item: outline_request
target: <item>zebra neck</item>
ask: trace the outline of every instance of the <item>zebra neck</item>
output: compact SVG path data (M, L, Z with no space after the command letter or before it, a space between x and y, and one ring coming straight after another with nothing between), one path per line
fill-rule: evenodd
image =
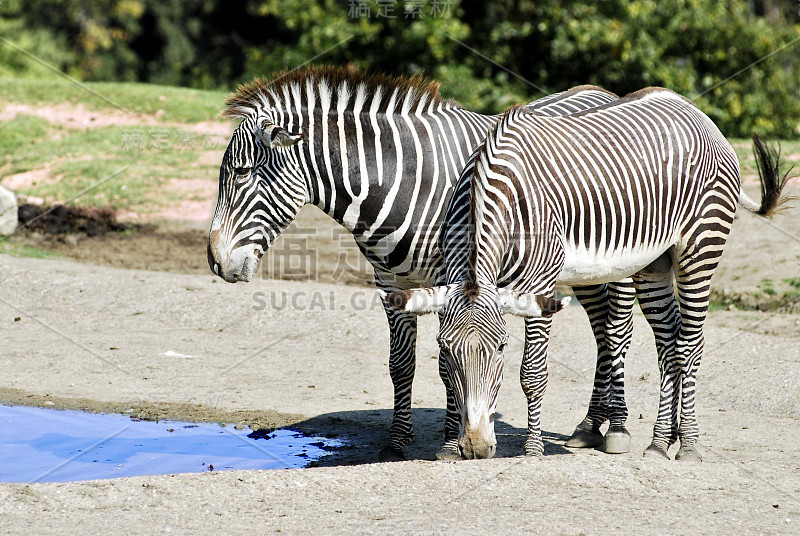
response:
M330 114L327 121L319 120L308 126L308 141L305 145L305 156L309 178L309 200L352 233L365 248L374 249L377 256L386 255L411 227L438 225L462 167L494 118L460 109L432 105L424 111L414 114L390 114L373 112Z

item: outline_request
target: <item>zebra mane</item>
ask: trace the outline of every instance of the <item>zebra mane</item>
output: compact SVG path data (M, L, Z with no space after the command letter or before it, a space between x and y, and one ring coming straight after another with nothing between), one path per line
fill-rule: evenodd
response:
M650 86L627 94L613 104L621 104L632 101L643 100L651 96L654 96L664 98L672 98L686 102L696 108L697 106L693 101L682 95L672 90L661 87Z
M483 142L476 151L473 172L470 183L470 201L469 222L467 231L470 235L467 245L467 256L468 268L463 290L473 302L477 297L479 292L478 277L478 259L480 236L478 203L475 199L484 199L490 180L485 174L478 170L482 167L486 167L494 173L508 175L490 160L491 146L497 135L517 115L521 114L526 115L530 114L536 116L536 112L522 104L514 104L505 111L494 125L489 127L487 134ZM509 199L513 197L512 193L505 184L492 184L494 189L499 190Z
M331 109L337 109L340 96L349 99L343 109L353 109L359 94L371 98L380 97L379 110L385 113L399 113L416 111L417 107L433 104L456 108L461 108L455 101L443 99L439 92L440 83L420 75L406 76L394 76L386 74L370 74L359 69L333 66L312 66L306 68L278 73L271 78L256 78L252 82L240 85L225 101L227 108L221 115L228 118L244 118L255 116L265 108L286 106L287 99L305 104L307 90L311 89L318 104L323 91L329 92ZM395 101L391 103L392 97L396 94Z

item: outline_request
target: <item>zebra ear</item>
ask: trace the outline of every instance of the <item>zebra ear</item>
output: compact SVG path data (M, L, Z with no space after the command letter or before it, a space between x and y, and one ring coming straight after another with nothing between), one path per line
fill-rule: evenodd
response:
M528 293L522 293L511 290L499 289L499 293L498 300L502 313L508 313L524 317L539 318L541 317L548 318L552 316L570 303L571 297L566 297L560 300L556 300L550 297L543 295Z
M383 301L399 311L410 312L416 314L425 314L433 312L441 312L447 304L447 293L450 287L448 286L437 286L437 287L413 289L391 292L388 293L379 289L378 291Z
M268 148L283 148L292 146L298 143L305 138L305 133L300 133L294 134L282 127L271 123L267 120L263 120L260 124L260 129L257 135Z

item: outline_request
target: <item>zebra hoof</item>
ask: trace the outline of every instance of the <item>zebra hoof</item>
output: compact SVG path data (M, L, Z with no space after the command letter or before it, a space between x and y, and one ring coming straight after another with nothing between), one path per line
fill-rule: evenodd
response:
M678 452L675 457L675 460L684 461L694 462L698 462L703 461L699 453L693 445L689 445L687 446L681 446Z
M448 447L444 446L436 455L436 459L442 461L461 461L462 457L457 447Z
M664 459L668 460L670 459L665 448L660 447L654 444L652 444L644 451L643 455L645 458L656 459Z
M610 454L620 454L629 452L631 448L631 436L624 426L615 426L609 428L603 439L603 451Z
M565 446L572 448L594 448L603 445L604 441L603 435L599 431L593 430L587 430L583 429L579 426L575 430L570 438L566 441Z
M382 462L390 462L405 461L406 458L402 450L391 446L386 446L380 451L379 456L379 460Z

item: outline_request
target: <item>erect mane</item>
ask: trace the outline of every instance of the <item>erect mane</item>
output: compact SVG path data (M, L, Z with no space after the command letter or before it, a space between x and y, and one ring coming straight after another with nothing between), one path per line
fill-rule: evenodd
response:
M483 142L478 148L474 156L474 166L470 183L470 205L468 229L470 236L467 242L467 255L468 269L463 287L464 291L473 301L477 298L479 290L478 275L478 264L479 244L481 231L479 219L479 208L476 199L485 198L490 182L493 189L499 191L509 199L513 197L513 192L508 189L507 185L491 180L487 174L481 172L480 167L487 168L494 174L509 176L497 163L502 160L492 159L492 146L499 134L520 115L532 115L538 117L536 113L523 105L515 104L507 109L493 126L489 127L487 134Z
M391 113L403 110L413 110L419 105L442 104L454 107L460 107L456 102L443 99L439 92L440 83L420 75L408 76L394 76L385 74L367 73L359 69L331 66L313 66L291 71L283 71L270 78L256 78L252 82L240 85L237 90L226 99L227 109L220 115L230 118L245 118L255 115L264 108L279 107L286 102L286 98L305 100L306 89L310 87L318 103L324 87L329 91L332 108L337 105L339 96L346 95L348 99L345 109L353 109L357 93L362 92L369 98L379 93L381 101L379 109L385 113ZM397 94L391 110L389 106L392 96Z
M683 101L695 107L697 106L693 101L674 91L663 87L655 87L651 86L627 94L617 102L621 103L640 100L643 100L651 96L654 96L664 98L671 98Z

